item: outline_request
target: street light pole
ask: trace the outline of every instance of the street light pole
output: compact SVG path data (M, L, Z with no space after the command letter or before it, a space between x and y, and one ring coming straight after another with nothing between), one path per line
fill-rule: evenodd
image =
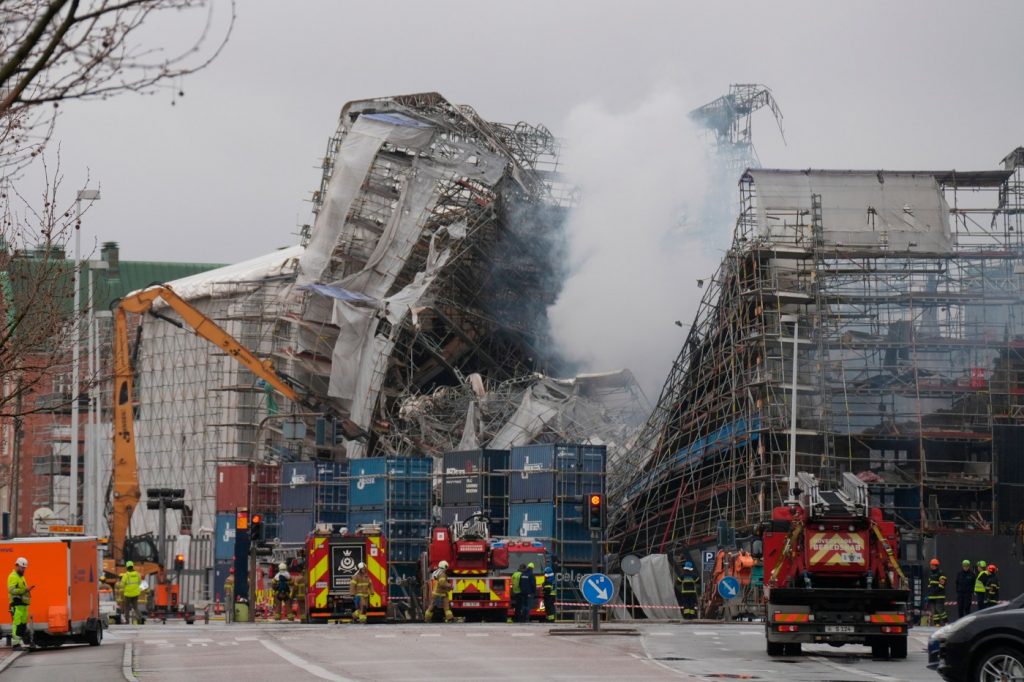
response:
M790 449L789 459L788 492L788 502L796 502L795 492L796 488L796 440L797 418L797 408L798 350L799 315L781 315L781 322L793 322L793 346L792 369L791 400Z
M73 349L71 385L72 389L71 410L69 505L68 522L74 525L78 520L78 475L79 453L79 413L80 385L81 302L81 232L82 200L93 202L100 199L100 190L78 190L76 198L77 219L75 226L74 302L72 336Z

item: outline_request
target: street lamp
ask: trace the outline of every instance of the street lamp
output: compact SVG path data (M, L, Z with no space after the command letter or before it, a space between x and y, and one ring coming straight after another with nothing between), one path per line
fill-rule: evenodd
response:
M88 268L87 303L87 320L88 374L90 387L85 435L85 452L83 494L83 520L87 533L100 535L100 523L101 513L98 509L97 503L98 495L96 483L100 471L99 422L98 412L99 408L100 372L97 313L95 305L95 270L107 270L108 262L101 260L89 260L86 264Z
M781 323L793 323L793 347L792 370L791 401L790 450L788 484L789 488L788 497L788 502L796 502L796 439L797 417L797 390L798 368L798 346L799 316L795 314L784 314L780 316Z
M100 199L100 191L86 189L77 191L76 203L77 213L75 228L74 300L72 338L73 348L71 385L72 389L71 436L71 449L68 523L75 524L78 519L78 493L79 427L80 372L81 310L80 306L81 294L81 259L80 234L82 210L82 201L94 202Z

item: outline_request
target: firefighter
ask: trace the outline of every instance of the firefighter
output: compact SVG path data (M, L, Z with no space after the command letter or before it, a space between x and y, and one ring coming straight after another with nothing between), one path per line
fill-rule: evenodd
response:
M8 591L10 611L12 618L12 631L11 638L12 648L17 650L22 648L22 638L27 627L28 617L28 607L30 602L32 586L27 585L24 576L28 563L27 558L20 557L15 560L15 566L8 578Z
M555 597L556 589L553 570L550 566L545 568L544 573L544 580L542 584L542 591L544 607L547 621L554 622L556 618L555 603Z
M970 614L972 602L972 596L975 580L975 576L971 568L971 562L965 558L962 562L962 570L957 574L956 585L956 589L958 605L958 619Z
M997 568L995 564L991 564L986 568L989 575L987 587L987 602L989 605L993 605L999 602L1000 598L999 593L1000 589L999 578L997 574Z
M507 622L512 623L513 621L517 622L521 621L522 604L522 593L521 589L522 579L522 575L526 568L526 564L520 564L517 569L512 575L510 588L511 604L513 611L513 615L509 618Z
M132 561L126 561L125 566L126 570L120 579L124 597L124 605L123 610L127 624L134 624L133 613L135 618L141 620L141 614L139 610L139 598L142 591L141 585L142 581L141 577L135 569Z
M698 576L691 561L685 561L682 576L677 577L677 585L684 619L691 620L697 618L697 587L699 580Z
M352 576L349 587L349 593L354 602L354 620L361 623L366 623L366 613L370 598L374 593L373 587L364 562L359 562L356 573Z
M981 610L987 607L987 603L989 574L987 570L987 563L984 561L977 561L977 571L974 585L974 589L978 610Z
M230 624L233 620L235 577L235 571L234 567L229 567L229 574L225 580L224 587L225 611L225 621Z
M938 558L933 558L930 562L931 573L929 577L927 603L932 625L941 626L948 623L948 614L946 608L946 589L947 577L941 570Z
M449 566L447 561L441 560L438 565L438 568L432 576L431 604L426 611L424 620L428 623L432 622L434 608L443 608L446 623L450 623L454 620L454 616L450 608L449 593L451 590L451 584L447 576L447 570Z
M533 571L535 567L534 563L530 562L527 565L520 578L521 607L522 613L522 622L526 623L530 622L530 616L531 612L536 606L536 593L537 589L536 578Z
M278 566L278 570L274 578L273 584L276 603L274 616L276 620L281 620L285 618L287 614L288 604L291 594L291 576L287 569L287 565L282 561Z

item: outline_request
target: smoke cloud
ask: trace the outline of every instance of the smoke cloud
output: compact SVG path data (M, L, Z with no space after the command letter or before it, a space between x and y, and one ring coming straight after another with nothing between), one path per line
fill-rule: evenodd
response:
M568 220L569 274L558 299L549 311L553 337L560 353L584 371L632 370L648 397L655 401L673 360L678 354L704 291L697 287L697 279L709 280L730 240L736 194L735 178L727 178L713 159L702 130L687 117L696 105L674 90L655 93L626 112L616 113L595 102L575 107L563 129L568 144L564 156L566 173L581 189L581 201Z

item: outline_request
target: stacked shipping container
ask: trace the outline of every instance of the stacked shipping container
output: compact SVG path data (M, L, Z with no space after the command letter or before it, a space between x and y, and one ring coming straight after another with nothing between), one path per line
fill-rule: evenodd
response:
M504 536L508 534L508 476L509 450L472 450L445 453L442 459L442 522L449 525L466 520L471 515L481 511L489 517L491 535Z
M302 543L317 524L348 525L348 476L349 466L347 462L304 461L282 465L280 493L280 527L276 537L284 544Z
M587 523L586 495L605 492L606 447L597 445L555 444L540 444L512 448L510 459L510 476L509 535L542 539L548 544L557 576L560 601L581 602L578 586L579 578L590 571L592 544Z
M353 530L364 524L378 524L388 540L388 554L391 590L391 596L397 598L402 596L397 584L398 579L416 577L419 558L426 549L430 532L432 499L433 459L429 457L388 457L355 460L351 465L348 500L349 506L349 527Z

